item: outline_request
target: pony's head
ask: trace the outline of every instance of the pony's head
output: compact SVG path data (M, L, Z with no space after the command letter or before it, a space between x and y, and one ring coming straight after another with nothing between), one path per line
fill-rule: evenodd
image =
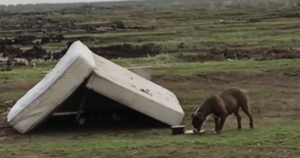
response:
M193 131L196 131L198 133L200 132L202 125L205 120L204 116L200 113L199 114L196 110L196 112L192 114L191 115L192 120L191 123L194 129Z

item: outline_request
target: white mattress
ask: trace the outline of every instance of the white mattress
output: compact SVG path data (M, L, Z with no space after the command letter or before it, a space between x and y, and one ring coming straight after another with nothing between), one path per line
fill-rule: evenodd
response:
M26 133L34 127L40 122L47 116L73 92L74 92L77 87L84 82L84 81L92 72L95 65L93 54L86 46L79 41L75 41L70 47L67 52L60 60L56 65L44 78L31 89L22 97L18 100L9 112L7 116L7 122L15 128L18 132L22 133Z
M184 112L176 96L170 91L134 73L129 70L118 65L104 58L97 55L94 55L96 67L93 73L89 79L87 83L87 88L94 90L94 91L121 103L129 107L147 115L155 119L170 125L176 125L180 124L184 116ZM143 92L142 89L145 91L147 92Z

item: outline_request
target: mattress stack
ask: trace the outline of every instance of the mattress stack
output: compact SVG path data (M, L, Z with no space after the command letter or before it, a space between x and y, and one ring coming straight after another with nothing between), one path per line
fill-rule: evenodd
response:
M133 72L114 63L104 58L93 53L89 48L79 41L75 41L70 47L67 52L50 72L39 82L22 97L18 100L9 112L7 116L7 122L20 133L26 133L30 131L46 119L75 91L78 87L84 83L86 83L86 88L92 90L118 102L160 121L170 125L175 125L180 124L184 116L184 112L175 94L159 85L156 84L138 75Z

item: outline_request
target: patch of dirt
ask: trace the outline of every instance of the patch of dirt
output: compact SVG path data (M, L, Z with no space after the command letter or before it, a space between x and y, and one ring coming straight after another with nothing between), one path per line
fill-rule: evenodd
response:
M0 80L0 95L4 93L16 92L23 92L28 90L32 88L37 82L35 81L26 81L8 80ZM8 110L15 102L15 100L3 100L2 96L1 98L0 96L0 115L2 114L6 114ZM19 96L19 94L16 94L16 96ZM23 93L19 93L21 94Z
M23 81L11 80L7 79L9 80L0 80L0 86L1 84L0 93L3 92L7 92L11 90L17 90L15 89L22 90L27 90L33 87L37 82L38 81Z

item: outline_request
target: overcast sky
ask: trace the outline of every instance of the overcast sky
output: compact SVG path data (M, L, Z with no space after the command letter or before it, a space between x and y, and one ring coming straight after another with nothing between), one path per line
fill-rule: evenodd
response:
M101 2L108 1L123 1L121 0L0 0L0 4L8 5L9 4L20 4L37 3L55 3L60 2L58 3L71 2L99 2L103 1Z

